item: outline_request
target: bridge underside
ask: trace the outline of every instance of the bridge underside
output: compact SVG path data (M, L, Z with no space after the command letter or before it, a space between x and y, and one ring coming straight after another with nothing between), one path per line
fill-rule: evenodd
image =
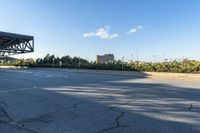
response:
M34 52L34 37L32 36L16 34L12 33L2 32L0 30L0 56L9 55L25 53Z

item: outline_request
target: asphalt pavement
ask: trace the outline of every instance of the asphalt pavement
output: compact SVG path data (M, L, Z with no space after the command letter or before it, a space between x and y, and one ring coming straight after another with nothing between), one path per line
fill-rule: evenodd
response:
M72 71L68 69L48 69L42 68L40 69L0 69L0 133L105 133L190 133L200 133L200 83L196 82L169 80L150 79L145 77L123 76L99 73L88 73Z

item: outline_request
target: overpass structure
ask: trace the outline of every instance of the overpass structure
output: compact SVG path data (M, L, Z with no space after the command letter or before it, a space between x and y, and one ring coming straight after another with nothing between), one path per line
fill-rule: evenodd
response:
M9 55L25 53L34 52L34 37L32 36L25 35L12 33L4 32L0 31L0 56Z

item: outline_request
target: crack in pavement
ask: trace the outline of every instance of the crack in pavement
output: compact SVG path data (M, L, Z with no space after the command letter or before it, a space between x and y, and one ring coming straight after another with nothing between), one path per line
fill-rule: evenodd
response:
M31 132L32 133L40 133L38 132L33 130L25 127L24 124L26 122L38 121L47 123L51 121L47 120L46 119L50 117L51 117L52 114L58 113L63 111L64 110L69 109L73 109L80 105L80 104L89 103L89 101L87 102L81 102L77 103L70 107L66 107L58 109L54 111L43 115L38 117L39 118L34 118L25 120L21 120L16 122L11 118L5 110L6 109L1 108L0 111L0 124L2 123L10 126L15 127L19 129L20 129Z
M9 116L7 112L4 108L8 106L6 103L1 100L0 101L0 122L9 122L13 121L11 117Z
M192 111L200 113L200 108L195 106L191 103L189 109L188 107L189 111Z
M44 123L48 123L52 121L54 121L50 119L56 114L59 113L68 109L74 109L78 107L79 105L91 102L98 101L100 100L98 99L94 99L96 100L81 102L79 102L67 107L63 107L51 112L42 115L38 117L34 118L23 119L16 122L11 118L10 118L8 114L5 110L6 109L0 108L0 123L1 122L10 126L15 127L19 129L28 131L32 133L40 133L36 131L35 130L30 128L26 128L25 124L28 123L35 122L33 121L38 121ZM116 110L117 106L113 106L108 109L110 110L119 113L119 114L115 119L115 126L105 129L102 130L97 132L97 133L101 133L118 128L125 127L127 127L127 125L122 125L120 124L120 120L125 114L126 113L117 109ZM127 105L134 101L129 101L131 102L122 103L121 105ZM5 117L3 118L5 119L1 119L1 118ZM5 102L4 105L6 105ZM2 114L3 117L1 117ZM103 97L102 99L104 99ZM135 99L134 100L135 102Z
M4 106L8 106L6 103L0 100L0 106L2 104Z
M14 121L9 115L6 110L2 107L0 109L0 124L2 124L2 123L7 125L17 127L19 129L25 130L30 132L33 133L38 133L36 131L26 128L20 125L15 122Z
M121 114L116 119L115 121L117 123L117 127L120 127L121 125L120 125L119 121L121 117L123 117L125 113L125 112L121 112ZM111 110L115 111L112 108ZM116 111L116 110L115 110Z
M110 107L109 110L113 110L112 111L120 113L116 118L115 120L116 126L111 127L106 129L100 130L102 131L98 131L95 133L101 133L111 130L122 127L127 127L127 125L121 125L119 121L121 117L122 118L125 114L125 112L115 109L115 107Z
M34 121L39 121L44 123L48 123L52 121L53 120L47 120L54 114L56 114L61 112L65 110L72 109L74 109L78 106L82 104L89 103L89 101L87 102L80 102L75 104L71 106L61 108L49 113L45 114L42 115L36 118L31 118L18 121L18 123L22 123L23 126L24 124L25 123L30 122L30 123Z
M32 133L40 133L38 132L37 132L31 129L27 128L24 127L14 122L1 122L7 125L15 127L19 129L20 129L31 132ZM0 124L1 124L1 123L0 122Z
M109 108L109 110L113 110L112 111L120 113L116 118L115 120L116 126L115 126L101 130L102 131L98 131L95 133L101 133L105 132L118 128L124 127L128 127L130 125L121 125L119 121L120 121L120 119L126 114L124 113L126 112L122 111L116 109L117 107L118 106L113 106ZM136 101L135 97L137 96L135 95L133 95L133 99L134 97L133 101L126 102L120 105L129 105L131 103Z
M13 121L3 107L1 107L0 110L0 122L12 122Z
M118 128L119 127L124 126L122 125L121 125L119 121L121 117L123 117L125 114L125 112L121 111L115 109L115 107L111 107L110 110L120 113L120 115L116 117L115 121Z
M37 118L33 118L33 119L15 122L14 121L8 114L2 106L0 109L0 123L2 123L12 126L16 127L20 129L26 130L33 133L39 133L35 131L24 127L24 123L21 122L27 122L31 121L29 122L36 120L40 120L38 121L47 123L51 121L46 120L48 121L44 120L49 117L53 114L63 111L63 110L76 108L77 106L84 103L89 103L87 102L80 102L73 105L74 106L62 108L57 110L41 116Z

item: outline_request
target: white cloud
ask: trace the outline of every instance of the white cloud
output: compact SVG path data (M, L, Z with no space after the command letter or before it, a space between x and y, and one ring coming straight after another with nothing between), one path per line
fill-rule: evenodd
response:
M89 37L94 35L94 33L90 32L91 33L87 33L83 34L83 37Z
M137 29L135 28L133 28L129 30L129 33L133 33L137 32Z
M111 39L115 38L119 36L117 33L115 33L110 36Z
M138 29L142 29L145 28L141 25L138 25L137 28Z
M98 29L94 32L85 33L84 32L83 37L99 37L100 39L109 40L113 39L119 36L117 33L110 33L110 27L109 26L105 26L103 27Z
M126 33L130 33L129 34L131 33L135 33L143 29L144 27L141 25L139 25L131 29Z

